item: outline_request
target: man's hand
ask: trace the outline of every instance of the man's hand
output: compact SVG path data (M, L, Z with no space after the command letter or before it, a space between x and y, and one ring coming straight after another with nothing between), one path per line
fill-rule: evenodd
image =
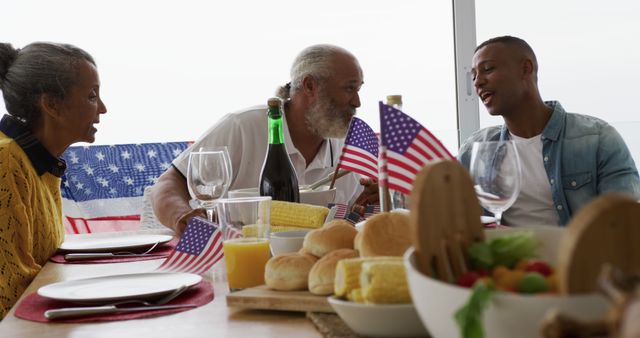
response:
M378 184L369 178L360 178L360 184L364 187L363 191L354 202L352 210L362 214L364 213L364 208L366 205L379 203L379 195Z
M200 217L207 218L206 214L206 210L202 208L196 208L198 209L193 209L185 213L179 217L174 226L174 230L177 236L181 236L185 230L188 223L191 218L196 217Z

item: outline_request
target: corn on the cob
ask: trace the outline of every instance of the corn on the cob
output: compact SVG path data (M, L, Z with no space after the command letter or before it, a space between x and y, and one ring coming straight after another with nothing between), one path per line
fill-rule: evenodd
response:
M355 288L357 289L352 289L347 295L347 299L354 302L359 303L363 303L365 302L363 297L362 294L362 289L360 288Z
M407 303L411 303L411 299L407 282L406 272L403 261L370 261L362 263L360 278L360 284L362 296L366 303L384 304Z
M281 232L288 231L299 231L304 230L309 231L309 228L298 227L290 226L271 226L271 233Z
M354 289L359 288L359 278L361 267L363 260L362 258L354 258L350 259L343 259L337 262L334 283L334 294L338 297L344 297Z
M337 297L346 297L352 290L360 287L360 279L361 267L364 262L385 261L397 261L402 263L402 257L386 257L382 257L354 258L341 260L337 263L334 284L334 292Z
M246 238L249 237L263 237L266 230L265 228L269 226L268 225L262 224L249 224L251 225L246 225L242 226L241 232L242 236Z
M318 228L322 226L329 211L329 209L325 207L317 206L306 204L277 201L271 201L271 213L270 217L272 226L294 227L313 228Z

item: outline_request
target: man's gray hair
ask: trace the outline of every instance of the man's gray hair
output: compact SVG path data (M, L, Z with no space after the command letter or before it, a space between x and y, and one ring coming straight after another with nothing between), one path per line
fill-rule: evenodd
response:
M0 88L3 93L6 109L11 115L31 126L39 119L41 114L39 101L42 94L46 94L59 99L64 99L72 87L78 83L78 68L81 60L85 60L95 66L95 62L91 55L79 48L72 45L42 42L35 42L21 49L14 49L9 43L0 43Z
M278 88L276 95L284 100L288 99L298 90L302 87L302 83L304 78L309 75L321 82L332 75L333 70L332 63L336 55L341 54L351 55L351 53L345 49L337 46L326 44L320 44L308 47L301 51L293 62L290 72L291 82Z

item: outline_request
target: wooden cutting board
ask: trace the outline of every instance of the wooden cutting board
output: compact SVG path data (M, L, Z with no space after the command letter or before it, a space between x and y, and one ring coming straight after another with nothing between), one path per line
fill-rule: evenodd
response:
M628 274L640 273L640 204L635 200L625 195L609 193L598 197L580 209L568 225L560 247L557 267L558 285L562 294L574 294L594 292L599 291L598 277L604 264L608 264Z
M308 291L277 291L269 289L266 285L250 288L228 294L226 298L228 307L237 307L249 309L272 310L310 312L322 312L333 313L335 312L329 303L326 296L320 296L314 295Z
M441 161L427 165L418 173L414 182L410 201L411 205L410 223L412 228L418 268L422 273L449 283L455 283L459 276L468 271L468 259L467 254L468 248L472 243L485 241L483 227L480 222L481 208L473 188L474 184L466 169L459 163L455 161Z

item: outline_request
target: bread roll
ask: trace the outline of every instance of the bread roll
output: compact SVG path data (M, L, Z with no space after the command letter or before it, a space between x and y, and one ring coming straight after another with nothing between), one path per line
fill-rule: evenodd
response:
M386 212L377 214L369 218L364 225L361 231L358 248L361 257L384 256L402 256L412 243L409 225L409 216L403 213L391 212Z
M310 231L305 236L303 244L304 250L309 253L318 257L321 257L330 252L335 250L344 248L353 249L353 244L357 231L351 224L343 220L334 220L321 228Z
M318 259L312 255L296 253L288 253L273 257L268 261L265 267L265 281L267 286L275 290L285 291L296 290L307 290L309 272Z
M335 226L340 224L349 226L354 227L351 223L343 219L335 219L323 225L324 228Z
M358 231L354 239L354 249L359 252L360 250L361 241L362 237L362 231Z
M319 295L328 295L333 294L334 288L334 281L337 262L342 259L359 257L357 251L350 249L339 249L330 252L316 262L311 269L308 280L308 287L311 293Z

